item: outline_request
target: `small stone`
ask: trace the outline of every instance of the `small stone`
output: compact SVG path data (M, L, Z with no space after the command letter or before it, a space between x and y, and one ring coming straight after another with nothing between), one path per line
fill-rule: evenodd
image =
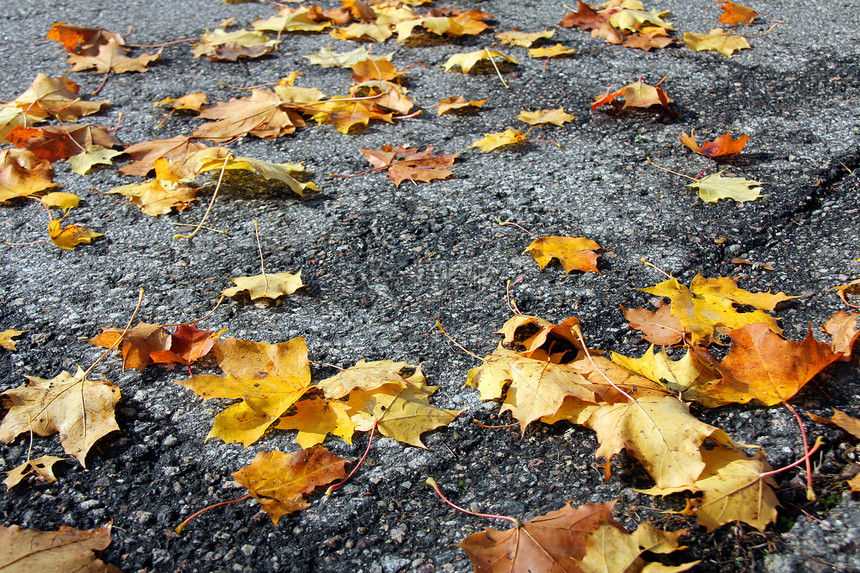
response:
M251 556L254 552L256 548L256 546L247 544L244 544L240 549L242 553L246 556Z
M173 435L168 435L162 442L162 446L166 448L175 446L180 443L177 437Z

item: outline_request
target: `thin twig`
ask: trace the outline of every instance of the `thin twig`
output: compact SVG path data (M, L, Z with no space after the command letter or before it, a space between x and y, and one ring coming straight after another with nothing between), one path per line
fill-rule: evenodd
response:
M228 152L224 160L212 198L202 219L193 231L189 235L178 234L174 235L173 239L191 239L199 232L207 218L213 206L221 185L228 161L233 157L232 152Z
M507 84L502 76L500 71L493 58L488 48L484 48L487 54L489 60L493 66L499 78L503 85L506 89L510 89L508 84Z
M446 503L455 509L461 512L478 517L494 519L500 519L512 522L515 528L519 528L521 524L517 519L512 517L492 514L487 514L469 511L453 503L445 497L435 479L429 476L424 482L433 489L438 496Z

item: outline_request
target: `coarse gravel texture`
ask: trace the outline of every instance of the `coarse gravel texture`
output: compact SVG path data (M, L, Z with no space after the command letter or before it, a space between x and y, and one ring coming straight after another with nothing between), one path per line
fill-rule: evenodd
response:
M788 337L797 341L844 305L830 288L860 277L860 127L860 45L854 25L860 18L860 2L747 2L766 16L748 30L753 48L728 57L674 46L648 53L609 46L579 30L558 28L553 39L579 51L572 57L544 62L518 48L502 47L521 64L505 70L506 90L493 71L465 75L440 68L450 54L488 47L491 34L417 45L373 44L374 54L391 53L399 69L410 65L409 94L425 110L421 116L344 135L327 126L309 126L273 142L248 138L231 146L244 156L305 163L321 192L302 199L252 176L235 178L220 193L206 226L230 233L203 232L190 241L173 239L178 224L199 222L211 193L180 214L149 218L107 190L130 181L108 168L77 177L63 161L55 164L55 180L85 199L69 218L107 236L68 252L47 243L2 246L0 329L26 329L16 352L0 351L0 390L16 387L29 375L49 378L93 363L102 351L86 343L103 325L123 326L145 288L139 320L175 324L208 314L231 278L259 272L255 219L268 272L301 271L308 288L273 305L225 301L199 327L228 330L226 336L273 343L305 336L311 360L346 367L362 359L419 362L437 391L435 406L465 410L453 424L424 436L428 451L379 438L358 475L330 497L312 496L310 509L282 518L278 528L249 501L221 507L199 517L179 537L170 532L186 517L206 505L239 497L245 492L230 476L262 450L296 450L293 432L271 431L250 448L205 439L224 401L203 402L175 382L188 376L184 367L123 371L118 355L99 362L91 376L115 382L123 394L116 413L121 432L107 436L90 452L86 469L64 462L56 484L28 482L0 497L3 522L32 529L92 528L114 520L113 542L101 557L125 571L464 572L472 569L456 542L492 523L451 510L423 483L432 475L455 503L480 511L528 519L560 507L620 499L615 514L629 529L647 518L669 529L692 529L678 561L701 559L700 571L860 571L857 496L845 493L844 475L856 461L856 442L837 429L805 422L827 444L815 463L819 503L806 501L801 470L779 473L781 520L763 535L744 525L729 525L709 534L688 518L658 513L684 507L681 498L660 500L633 491L652 484L632 456L617 456L607 482L592 431L566 425L484 430L472 421L501 425L512 421L464 385L468 369L478 364L433 328L437 320L461 345L482 356L496 347L495 331L510 317L505 283L521 311L554 321L579 316L589 346L637 357L646 350L618 307L650 306L651 298L637 289L663 280L642 258L688 283L696 274L739 277L742 288L800 295L777 313ZM302 56L331 44L337 52L358 46L320 34L284 34L278 52L267 58L227 64L192 58L187 43L168 47L149 73L110 76L98 95L112 106L91 121L112 127L123 117L117 135L125 144L191 132L201 120L177 114L158 127L166 112L152 102L201 90L214 102L245 94L232 87L275 83L292 71L303 72L296 84L344 95L350 86L349 70L314 68ZM265 3L226 4L217 0L17 1L0 4L2 99L10 100L25 90L39 71L57 77L68 69L62 48L43 37L55 21L130 33L128 43L151 44L198 36L232 16L243 26L276 10ZM710 140L728 129L752 137L742 155L708 168L763 182L763 198L754 202L705 204L677 177L647 163L695 176L706 162L677 143L682 129ZM742 442L761 444L774 468L789 464L803 455L799 432L790 411L751 405L692 412ZM402 144L460 154L453 178L431 183L394 186L380 173L333 179L368 168L359 150ZM585 236L601 244L600 273L565 273L555 265L542 271L523 250L531 238L505 222L509 220L539 235ZM829 417L833 406L860 418L857 358L828 368L791 401L797 409ZM437 0L435 6L484 10L494 16L494 31L552 29L567 12L561 1ZM521 127L518 111L562 107L579 118L563 127L537 128L529 136L559 143L533 142L486 154L467 148L483 134ZM640 78L652 84L664 77L673 112L588 110L593 97ZM0 209L0 236L12 244L45 237L45 209L23 200ZM668 11L679 32L713 29L719 13L710 0L662 0L645 6ZM451 95L490 100L478 114L437 117L432 105ZM0 465L8 470L26 460L30 441L23 436L0 450ZM325 443L335 454L356 460L368 442L363 434L350 445L332 438ZM32 456L61 453L57 437L34 439ZM87 95L103 81L101 75L71 74ZM335 372L319 365L315 380Z

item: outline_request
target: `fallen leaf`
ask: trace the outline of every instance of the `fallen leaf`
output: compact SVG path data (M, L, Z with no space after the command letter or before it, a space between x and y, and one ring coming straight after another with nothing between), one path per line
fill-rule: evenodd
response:
M78 206L81 200L80 197L72 193L58 192L52 192L41 197L40 202L47 207L55 207L67 211Z
M572 48L568 48L561 44L557 44L553 46L547 47L530 48L527 53L534 58L554 58L567 56L576 52L576 50Z
M829 290L836 290L842 301L848 306L854 308L860 308L856 305L850 304L846 296L850 294L855 295L860 294L860 279L856 279L845 285L833 287Z
M119 428L114 418L114 409L120 397L120 390L110 382L89 380L85 378L86 373L79 367L74 376L65 371L51 380L30 376L25 376L29 381L27 385L8 390L0 395L8 411L0 426L0 442L9 443L22 433L31 431L41 436L48 436L59 432L64 452L76 458L84 468L87 453L98 440Z
M760 182L737 177L722 177L723 170L717 173L708 175L685 186L697 189L701 200L708 203L715 203L721 199L729 199L739 202L753 201L759 198L761 189Z
M627 85L615 92L610 93L609 91L603 96L596 98L591 107L592 111L602 106L610 103L618 97L624 98L625 102L621 109L633 108L646 109L654 105L659 105L668 110L670 109L668 104L672 101L668 96L664 90L656 85L653 86L645 83L640 79L633 83Z
M526 135L519 130L508 129L503 132L484 134L483 138L474 142L469 148L477 148L486 153L504 146L516 144L526 141Z
M578 117L565 113L563 108L548 109L533 111L521 111L516 118L530 125L552 124L561 126L568 122L575 120Z
M860 313L850 313L843 311L839 311L826 320L821 329L832 337L831 347L834 352L842 355L841 360L846 361L850 359L855 342L860 338Z
M183 211L195 200L200 189L191 187L185 183L177 181L162 171L159 162L166 167L167 159L161 158L156 161L156 178L142 183L129 184L113 188L108 193L119 194L129 198L132 203L139 206L142 212L147 215L153 217L169 213L174 210Z
M149 356L153 363L179 363L189 365L208 354L221 335L225 332L226 328L217 332L198 329L192 322L178 325L170 338L170 347L166 350L151 351Z
M354 64L350 67L353 71L352 78L357 82L364 82L370 80L378 80L393 81L407 73L403 71L398 71L397 67L391 63L390 59L385 57L376 58L370 57Z
M519 63L516 59L494 50L485 49L466 53L460 53L451 55L443 66L446 71L450 71L454 68L459 67L461 72L465 74L470 72L479 62L490 61L494 58L500 58L506 62L516 65Z
M850 491L855 493L860 491L860 473L853 478L847 481L847 483L850 487Z
M661 300L655 312L643 308L629 309L621 307L629 327L639 331L643 333L643 339L653 344L661 346L674 346L683 342L684 327L680 319L671 315L671 305Z
M38 476L39 479L47 483L55 483L57 479L53 472L53 466L58 462L66 460L67 458L45 455L38 458L27 461L11 470L4 472L8 476L3 483L7 486L7 491L18 484L28 476L33 475Z
M48 231L51 241L58 247L65 250L72 250L80 244L88 244L93 242L96 238L104 236L102 233L95 232L85 227L72 224L62 227L61 220L56 220L50 219L48 227Z
M22 529L18 525L0 526L0 568L12 572L40 571L46 573L56 572L121 573L117 567L105 563L93 554L107 548L111 541L111 523L104 526L87 530L80 530L64 525L57 531L45 531Z
M415 379L402 374L407 370L416 367L406 362L397 362L386 360L367 362L362 358L358 363L335 374L319 382L316 386L328 399L337 399L345 397L354 390L359 390L371 392L384 385L394 384L406 389L408 384L421 385L423 378L418 369L419 377Z
M294 274L286 272L280 273L263 273L253 276L229 278L236 286L224 289L221 294L231 297L241 296L249 296L252 301L264 298L273 300L294 293L305 285L301 279L301 271Z
M206 439L219 438L226 443L241 442L246 447L257 441L271 424L275 423L309 388L311 382L310 367L307 356L307 346L304 338L299 337L282 343L272 344L227 338L218 341L212 349L225 376L201 374L176 383L191 389L205 400L215 398L242 399L215 416L213 427Z
M52 182L53 169L49 161L41 159L27 149L6 149L0 150L0 204L12 199L29 196L59 186L59 184Z
M292 192L303 197L307 189L318 191L318 187L312 182L304 183L297 180L293 175L307 172L304 166L299 163L274 163L250 157L242 156L228 155L228 151L223 148L210 148L199 152L199 158L189 155L188 162L193 164L199 159L199 163L192 170L196 174L207 172L219 171L223 168L228 171L236 170L253 171L268 180L276 180L286 184Z
M110 327L102 327L103 332L87 341L98 347L120 349L123 360L123 368L142 370L153 362L151 354L171 349L171 336L163 325L139 322L136 326L127 330Z
M559 356L567 362L575 358L582 349L583 336L579 324L579 320L575 317L569 317L557 324L541 318L522 314L518 314L508 319L505 323L496 333L504 335L501 342L522 356L544 360L554 356Z
M261 32L243 29L231 32L218 28L211 32L208 30L200 37L200 41L192 45L193 58L206 57L213 61L236 61L240 58L252 59L261 57L273 51L277 45L277 40L273 40Z
M608 405L585 406L573 423L591 428L596 432L600 447L594 456L606 458L608 471L610 458L625 449L637 459L660 488L682 487L694 483L706 466L701 449L703 442L709 438L722 446L729 447L733 443L723 430L702 422L690 414L688 406L672 396L658 397L644 397L632 402Z
M694 51L717 51L727 57L742 49L751 49L751 47L745 38L738 35L730 34L726 31L722 29L713 29L707 34L685 32L683 36L684 41L687 47Z
M774 318L763 311L771 311L781 302L798 297L777 293L753 293L738 287L734 279L727 277L709 279L696 274L689 287L682 285L673 277L652 287L638 289L653 295L669 297L672 302L671 315L679 318L684 326L692 335L692 342L709 339L716 333L724 334L730 330L739 328L746 324L763 323L778 334L782 332ZM750 312L739 312L735 305L752 307L757 310Z
M502 45L510 45L530 48L534 43L544 39L551 39L555 33L555 29L546 29L541 32L528 33L519 31L512 31L497 33L494 35Z
M128 49L124 46L124 42L118 42L111 40L99 45L97 53L92 55L82 55L71 53L67 61L73 65L70 71L75 72L93 69L97 73L105 73L112 72L118 74L130 72L146 72L150 64L160 58L161 50L151 54L143 54L134 58L126 56Z
M262 508L277 527L280 517L311 507L305 497L319 487L346 477L344 467L349 461L331 453L321 445L287 454L279 451L258 452L251 464L232 474L235 480L248 489L249 493L260 502Z
M285 108L284 102L275 92L268 90L253 89L249 97L231 99L227 102L219 102L208 106L199 114L198 118L217 120L202 125L193 132L193 137L220 142L230 141L246 135L250 135L264 139L272 139L296 132L296 128L304 126L304 121L295 111Z
M16 351L16 341L11 339L18 337L28 331L24 331L8 329L0 332L0 347L4 348L11 351Z
M333 52L330 46L321 49L309 55L303 56L311 65L318 65L324 68L338 67L347 68L351 68L354 64L366 59L372 55L363 45L351 51L341 52ZM391 56L382 56L389 58Z
M135 159L117 170L123 175L146 176L155 168L156 159L187 156L193 152L206 149L206 145L187 136L176 136L168 139L157 139L134 144L125 149L123 153Z
M599 273L597 266L598 255L595 251L602 248L595 241L582 237L577 238L561 236L545 236L534 241L523 251L532 254L542 271L553 259L557 259L568 275L571 271L594 272Z
M331 26L331 22L325 20L321 10L315 6L302 6L292 7L284 6L274 15L265 19L258 19L252 23L252 27L258 31L283 32L319 32Z
M711 141L704 141L701 147L696 143L695 138L694 131L689 135L682 131L682 135L679 141L688 148L695 152L710 158L718 157L737 153L741 152L749 138L748 136L744 135L736 139L731 138L730 129L724 134Z
M856 438L860 439L860 419L854 418L839 410L833 408L833 414L831 419L826 419L812 413L808 413L811 419L819 423L832 424L839 427Z
M839 355L831 351L829 345L815 340L810 329L806 338L801 342L788 341L772 331L766 323L749 324L727 334L732 340L730 350L722 362L712 364L723 376L723 381L708 392L713 397L731 402L746 403L754 399L769 407L789 400L810 380L828 365L838 359Z
M462 411L441 409L430 405L429 400L438 387L424 385L424 378L419 369L410 379L417 383L410 382L404 387L400 384L386 384L371 391L357 390L351 392L347 404L349 408L349 414L358 431L368 431L375 427L381 434L406 444L426 449L420 438L422 434L452 422Z
M582 570L575 560L585 557L587 537L602 523L609 523L622 528L612 517L614 502L587 504L574 509L569 503L562 508L537 517L504 532L488 526L481 532L470 535L458 544L464 550L478 573L524 572L581 573Z
M371 39L377 42L384 42L394 34L389 25L385 24L367 23L355 23L348 26L334 29L330 34L334 39L345 40Z
M623 573L660 571L665 573L686 571L696 566L700 561L690 562L678 565L667 566L655 561L646 561L642 554L667 554L686 547L679 546L678 539L688 531L682 530L671 532L658 529L647 522L642 522L632 534L615 524L603 522L588 537L584 556L578 563L583 571L594 572Z
M440 102L437 109L437 113L439 116L450 113L454 113L471 112L483 106L488 100L471 100L467 101L461 96L454 96L447 98L443 98Z
M710 531L733 521L742 521L761 531L776 520L779 503L773 489L778 487L773 477L766 474L772 470L762 450L751 458L741 451L721 448L701 451L706 467L694 483L676 488L661 488L657 487L638 491L651 495L666 495L686 490L704 493L696 503L696 515L698 523L704 526Z
M172 98L168 97L153 104L155 106L164 106L169 107L175 110L183 110L199 112L204 104L208 102L206 94L202 92L194 92L178 98Z
M52 162L70 157L85 151L94 146L105 148L111 148L120 144L108 131L106 127L89 125L67 125L63 126L49 126L39 129L15 127L7 135L7 139L17 147L25 147L37 156Z
M113 160L116 156L124 154L123 152L105 148L99 145L92 145L81 152L67 158L73 172L80 175L84 175L90 171L95 165L112 165Z
M122 36L100 28L84 27L59 22L53 24L46 37L62 44L66 51L72 53L84 53L93 54L97 52L97 46L112 41L122 43Z
M322 444L328 434L335 434L351 444L355 426L348 413L348 407L346 403L335 401L326 401L318 397L312 397L309 399L300 401L294 404L296 410L294 414L282 416L275 427L278 429L297 430L296 443L306 449L317 444Z
M666 387L671 393L682 396L685 401L695 401L708 408L714 408L727 404L727 401L714 398L708 394L709 390L721 381L721 375L706 363L697 357L693 351L688 350L683 357L674 362L664 350L655 355L653 344L644 355L636 360L613 352L611 356L613 362L652 381L657 382Z
M439 155L432 155L434 148L429 146L425 151L420 151L416 148L406 148L402 146L393 147L385 145L379 150L360 149L360 150L375 169L387 170L388 178L398 187L404 180L425 182L429 183L435 180L445 180L454 172L447 168L452 167L459 154Z
M342 133L348 134L355 125L367 126L371 120L379 120L394 124L392 113L376 104L372 99L358 99L354 97L334 96L329 99L313 106L315 112L312 118L319 124L329 124L334 125L336 129Z
M730 26L734 26L740 24L750 25L758 15L756 11L742 5L726 0L719 0L713 5L720 6L723 12L717 22Z

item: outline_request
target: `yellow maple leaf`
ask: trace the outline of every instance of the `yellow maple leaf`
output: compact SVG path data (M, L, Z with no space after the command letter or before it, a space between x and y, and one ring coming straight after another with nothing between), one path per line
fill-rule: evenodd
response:
M259 439L270 425L277 421L309 388L311 379L305 339L299 337L279 344L270 344L229 338L221 340L214 345L213 351L225 376L201 374L176 383L191 389L205 400L213 398L241 399L242 401L227 408L215 417L213 427L207 438L221 438L225 443L241 442L247 447Z
M537 41L545 39L551 39L555 33L555 29L546 29L541 32L528 33L519 31L511 31L496 33L495 36L503 45L511 45L529 48Z
M555 44L557 45L546 47L530 48L527 53L534 58L553 58L566 56L574 53L577 51L572 48L568 48L561 44Z
M316 446L288 454L278 451L258 452L251 464L232 474L235 480L247 488L250 495L259 501L263 510L269 515L276 526L283 515L303 510L310 506L305 497L319 487L346 477L344 467L348 461L331 453L321 446Z
M507 62L515 65L519 63L516 59L500 52L493 50L486 49L465 53L460 53L450 56L443 66L446 71L451 71L454 67L459 67L461 72L465 74L470 72L479 62L486 61L490 61L494 58L500 58Z
M725 56L731 56L733 53L742 49L751 49L751 47L745 38L741 36L732 34L723 29L713 29L707 34L685 32L683 38L687 47L695 51L706 51L710 50L717 51Z
M405 388L409 384L418 387L424 387L425 379L420 368L416 367L414 373L408 377L403 375L404 370L414 367L406 362L397 362L386 360L367 362L362 358L355 365L340 371L340 372L317 383L316 387L322 391L327 398L338 399L346 396L355 389L370 391L387 384L394 384Z
M437 109L437 114L440 116L448 113L472 111L483 106L488 100L471 100L467 101L461 96L453 96L448 98L443 98L440 102Z
M301 279L301 271L295 274L286 272L280 273L263 273L253 276L229 278L236 286L222 290L223 295L231 297L247 294L251 300L265 299L276 299L282 296L293 294L300 288L305 286Z
M258 31L283 32L294 32L298 31L307 32L316 32L321 31L331 26L331 21L317 19L314 8L307 6L302 6L292 7L284 6L279 10L277 14L266 19L258 19L252 23L252 27Z
M598 254L594 250L601 249L600 245L594 241L583 237L546 236L535 240L523 251L532 254L542 271L554 258L559 261L566 273L575 270L585 272L600 272L596 266Z
M8 350L12 351L16 350L16 341L11 339L15 338L28 331L23 331L11 329L8 329L0 332L0 347L4 348Z
M15 198L29 196L60 185L52 182L53 170L50 162L37 156L28 150L24 149L5 149L0 152L0 204Z
M673 277L652 287L638 289L653 295L669 297L672 302L671 315L679 318L686 329L691 332L693 342L711 337L717 332L722 334L751 323L765 323L776 333L782 332L773 317L763 311L774 309L778 303L796 297L783 294L753 293L737 287L735 280L726 276L708 280L697 273L689 287L682 285ZM751 306L757 310L751 312L739 312L735 306Z
M317 444L323 443L328 434L335 434L351 444L355 426L348 413L348 407L345 403L336 401L326 401L318 397L312 398L295 403L296 412L292 415L282 416L275 427L279 429L298 430L295 442L303 448L308 448Z
M50 219L48 227L48 231L51 241L58 247L65 250L73 250L77 245L90 243L99 237L104 236L102 233L95 232L85 227L72 224L62 227L61 220Z
M43 481L47 483L55 483L57 479L53 472L53 466L58 462L68 459L56 456L46 455L29 460L6 472L7 476L3 483L7 486L7 490L13 487L30 475L36 475Z
M526 135L519 130L509 129L501 132L485 134L483 138L474 142L469 148L477 148L484 152L488 152L504 146L516 144L526 141Z
M699 193L699 197L705 202L714 203L721 199L731 199L737 202L753 201L759 198L761 189L760 182L737 177L722 177L723 170L701 178L685 186L696 189Z

